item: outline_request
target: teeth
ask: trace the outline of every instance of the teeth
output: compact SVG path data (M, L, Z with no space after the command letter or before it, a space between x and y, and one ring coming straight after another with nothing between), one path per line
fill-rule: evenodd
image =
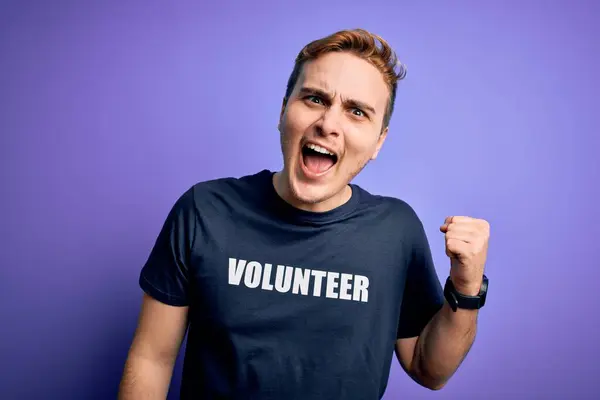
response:
M324 148L314 144L310 143L305 146L315 151L324 154L334 156L334 153L331 152Z

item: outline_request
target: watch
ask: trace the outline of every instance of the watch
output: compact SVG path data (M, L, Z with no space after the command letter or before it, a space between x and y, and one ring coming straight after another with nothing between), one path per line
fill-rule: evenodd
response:
M447 278L444 289L444 296L455 313L459 309L477 310L481 308L485 305L488 287L488 279L484 274L480 290L478 295L474 296L465 295L458 292L451 281L450 277Z

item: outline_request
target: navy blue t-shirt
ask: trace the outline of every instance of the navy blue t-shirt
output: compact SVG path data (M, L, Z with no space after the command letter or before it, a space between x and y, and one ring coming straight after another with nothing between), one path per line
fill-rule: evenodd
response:
M381 398L386 388L396 339L417 336L443 303L443 292L434 268L427 238L421 222L411 207L402 200L371 194L353 183L351 200L330 212L316 213L295 209L278 196L272 184L273 171L265 171L239 178L225 178L197 183L179 198L170 212L140 276L140 285L147 294L168 305L189 306L190 319L181 388L181 399L307 400L322 399L367 400Z

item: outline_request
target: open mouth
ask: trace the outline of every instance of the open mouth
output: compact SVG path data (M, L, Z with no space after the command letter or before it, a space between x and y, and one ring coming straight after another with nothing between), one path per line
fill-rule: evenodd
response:
M308 171L314 174L322 174L326 172L330 169L337 163L338 159L337 155L330 151L320 146L311 143L307 143L302 148L302 152L303 162Z

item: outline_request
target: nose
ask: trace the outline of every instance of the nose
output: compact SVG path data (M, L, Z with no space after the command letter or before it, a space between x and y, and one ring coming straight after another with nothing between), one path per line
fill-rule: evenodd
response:
M341 132L341 122L342 117L336 107L330 107L323 111L320 119L317 122L316 126L318 134L322 136L327 136L331 135L338 136Z

